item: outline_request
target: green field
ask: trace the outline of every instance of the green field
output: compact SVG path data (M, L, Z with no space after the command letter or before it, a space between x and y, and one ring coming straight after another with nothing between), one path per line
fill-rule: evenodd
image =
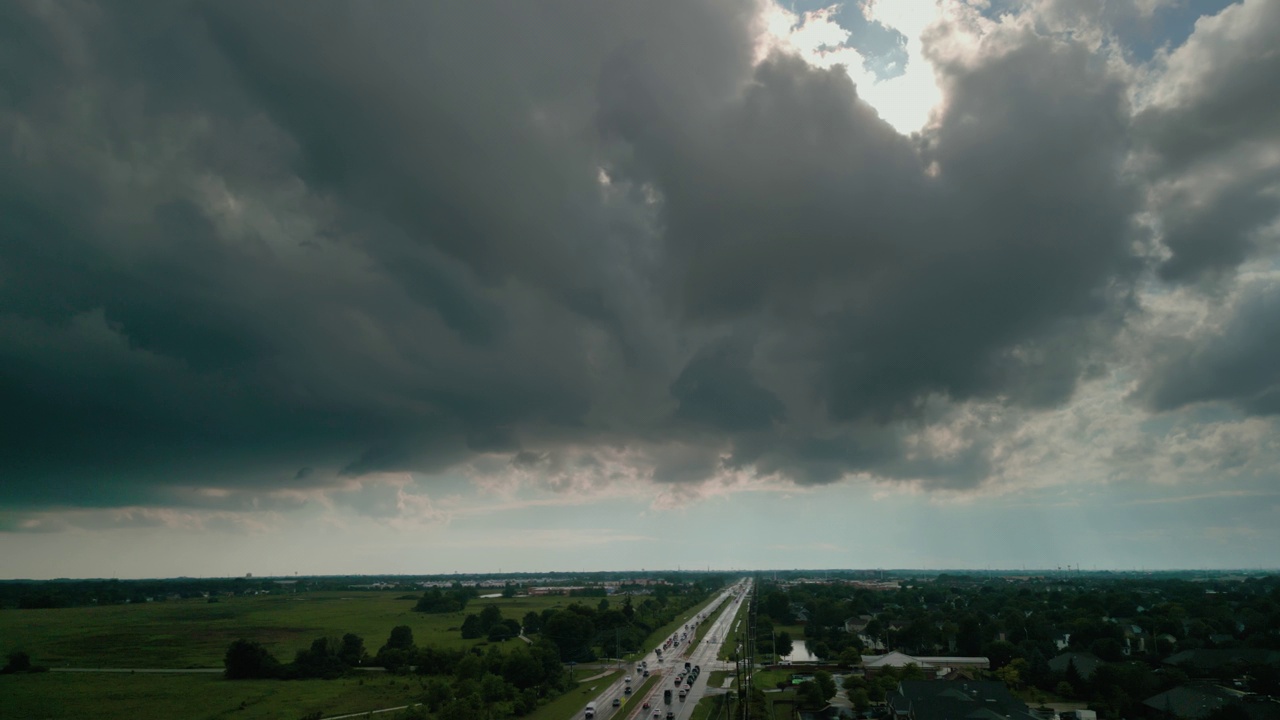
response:
M755 673L752 677L752 685L766 690L770 690L775 688L779 682L790 682L792 672L788 670L766 670Z
M734 677L734 672L730 671L712 671L708 678L707 684L708 688L712 688L719 689L724 687L725 680Z
M74 673L47 673L31 675L0 675L0 718L19 720L69 720L83 718L142 718L204 720L231 718L238 720L293 720L315 711L330 715L399 706L416 701L421 693L417 678L402 678L380 674L335 680L277 681L226 681L214 674L169 675Z
M728 695L716 695L702 698L696 706L691 716L691 720L716 720L729 717L730 699Z
M726 600L706 619L699 623L696 629L693 643L690 644L695 645L702 640L718 618L724 613L731 603L731 600Z
M349 632L362 636L369 653L374 655L396 625L409 625L419 646L466 648L484 642L462 639L458 629L467 612L477 612L490 603L497 605L506 617L520 620L528 611L567 605L576 599L563 597L504 598L473 600L464 612L435 615L412 612L413 600L396 599L403 595L365 591L222 598L217 604L198 599L155 603L40 610L0 610L0 652L21 648L30 654L34 663L54 667L168 668L220 667L228 644L240 637L260 642L285 663L319 636L339 637ZM512 640L502 645L511 646L522 641Z
M734 629L739 627L739 623L745 623L747 618L748 602L744 601L738 607L735 617L729 626L729 631L724 638L718 654L718 659L725 661L730 660L736 646L735 634Z
M522 720L568 720L579 717L587 702L596 696L602 688L614 682L622 671L612 671L608 676L583 684L578 688L562 695L528 715Z
M285 663L318 636L337 637L349 632L363 636L368 653L374 654L397 624L411 626L418 646L465 648L489 643L462 639L458 630L467 612L477 612L492 603L507 617L519 620L528 612L569 605L584 599L559 597L473 599L465 612L435 615L412 612L413 599L400 599L405 593L356 591L222 598L216 604L200 600L60 609L0 611L0 651L24 649L39 666L84 668L220 668L227 646L238 637L258 641ZM420 679L370 673L328 681L227 681L214 674L46 673L42 674L0 676L0 719L58 720L76 718L216 718L292 720L317 711L329 717L415 703L423 693ZM618 672L584 684L526 716L534 720L570 720L603 685L616 679ZM666 636L702 608L701 604L682 613L677 620L652 635L655 640ZM600 671L574 667L574 678L585 678ZM503 648L519 647L524 642L514 639L498 645ZM634 694L642 697L646 684Z

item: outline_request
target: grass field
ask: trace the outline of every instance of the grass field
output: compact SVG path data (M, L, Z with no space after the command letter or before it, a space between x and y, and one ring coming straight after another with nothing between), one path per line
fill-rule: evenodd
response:
M781 670L767 670L755 673L752 677L752 685L767 690L776 688L778 682L790 682L792 672Z
M350 631L364 638L367 651L374 654L396 625L409 625L419 646L464 648L488 643L462 639L458 630L466 612L432 615L412 612L413 602L398 594L354 591L221 599L217 604L196 600L81 608L0 611L0 651L23 649L38 664L56 667L165 668L220 667L228 644L241 637L260 642L285 663L319 636L338 637ZM216 674L145 674L47 673L35 675L0 676L0 719L56 720L86 717L103 719L170 718L293 719L319 710L327 716L405 705L417 701L423 690L418 679L374 674L329 681L226 681ZM616 672L561 696L529 716L533 720L569 720L579 715L586 702L620 674ZM507 617L521 619L526 613L583 601L579 598L541 597L473 600L467 611L476 612L492 602ZM655 640L666 636L703 608L702 603L653 635ZM575 668L576 679L597 673L597 669ZM511 639L499 647L519 647L523 641Z
M216 675L158 675L47 673L32 675L0 675L0 718L30 720L68 720L84 718L142 718L204 720L231 718L238 720L292 720L318 710L327 715L358 712L415 703L422 691L416 679L382 675L334 680L280 681L227 681Z
M747 615L748 603L744 601L739 606L736 612L736 615L729 627L730 629L723 640L718 655L718 659L725 661L729 661L736 647L735 634L735 629L740 627L740 623L745 623L747 619Z
M731 600L725 600L719 607L697 626L693 644L695 645L702 640L718 618L720 617L731 604Z
M295 650L306 648L317 636L339 637L348 631L363 637L369 654L375 653L396 625L409 625L419 646L467 648L482 642L462 639L458 630L467 612L434 615L412 612L413 600L396 599L402 594L370 592L323 592L292 595L223 598L217 603L189 600L156 603L40 610L0 610L0 652L20 648L31 654L34 663L55 667L176 668L195 667L220 667L228 644L240 637L261 642L283 662L291 661ZM473 600L467 611L477 612L490 602L498 606L506 617L519 620L528 612L571 603L565 596ZM520 640L512 640L502 645L512 646Z
M729 695L717 695L702 698L696 706L691 716L691 720L716 720L729 717Z
M730 671L712 671L709 675L707 683L707 687L719 689L724 687L725 680L734 677L734 673Z
M528 715L522 720L568 720L581 717L581 713L587 702L597 695L601 689L617 680L622 671L614 671L607 676L588 683L583 683L580 687L561 696Z

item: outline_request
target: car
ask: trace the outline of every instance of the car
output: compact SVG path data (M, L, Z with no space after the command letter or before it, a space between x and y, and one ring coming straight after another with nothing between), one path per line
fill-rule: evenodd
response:
M651 706L649 702L645 701L642 705L642 709L649 709Z
M621 705L621 699L619 698L614 698L612 702L612 706L615 707L620 707Z
M629 695L632 693L632 689L629 685L624 688L624 693L625 695Z
M675 716L674 712L669 710L666 714L666 720L674 720Z
M679 698L682 702L686 699L688 692L686 689L681 689L679 693Z
M645 669L644 671L643 669L643 677L647 677L646 678L650 676L650 674L649 670Z
M691 663L689 662L685 662L684 664L684 668L688 671L691 667Z
M659 719L661 716L661 712L662 711L654 709L652 717L655 719Z

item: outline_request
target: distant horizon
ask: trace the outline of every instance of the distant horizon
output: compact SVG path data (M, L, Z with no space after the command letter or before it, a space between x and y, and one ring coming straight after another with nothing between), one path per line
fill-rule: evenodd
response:
M284 574L280 575L249 573L238 575L181 575L159 576L103 577L88 576L32 577L0 578L0 582L25 582L123 580L133 581L164 580L226 580L245 579L260 580L323 578L420 578L483 577L497 578L535 575L596 575L616 573L637 574L740 574L745 575L775 572L797 573L848 572L861 572L959 574L976 573L1010 575L1032 573L1050 575L1177 573L1223 573L1280 574L1280 567L1238 567L1204 568L1175 567L1165 568L1084 568L1078 569L1052 568L918 568L898 567L894 568L769 568L749 570L743 569L654 569L562 570L420 573L358 573Z

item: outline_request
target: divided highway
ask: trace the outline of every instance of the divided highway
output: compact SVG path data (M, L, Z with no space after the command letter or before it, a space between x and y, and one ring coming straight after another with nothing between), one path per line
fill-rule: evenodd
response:
M658 674L658 681L638 703L628 708L624 716L612 705L615 698L625 702L625 678L612 684L595 698L597 719L640 720L665 719L671 711L673 720L688 720L697 702L708 693L707 680L713 670L732 670L732 664L718 661L717 656L722 643L729 632L739 605L750 592L750 580L744 579L731 586L696 616L690 619L689 641L681 641L680 646L664 650L661 659L652 649L643 657L633 662L626 672L632 679L631 687L637 689L644 683L643 671L637 671L643 662L651 674ZM711 616L724 602L728 604L713 626L705 633L701 642L693 643L693 628L700 615ZM702 669L692 686L675 684L676 676L685 675L685 662ZM664 690L671 690L671 704L664 703ZM688 688L687 698L679 699L679 690L683 687ZM645 701L651 706L647 710L640 707ZM676 632L676 636L686 631L682 628Z

